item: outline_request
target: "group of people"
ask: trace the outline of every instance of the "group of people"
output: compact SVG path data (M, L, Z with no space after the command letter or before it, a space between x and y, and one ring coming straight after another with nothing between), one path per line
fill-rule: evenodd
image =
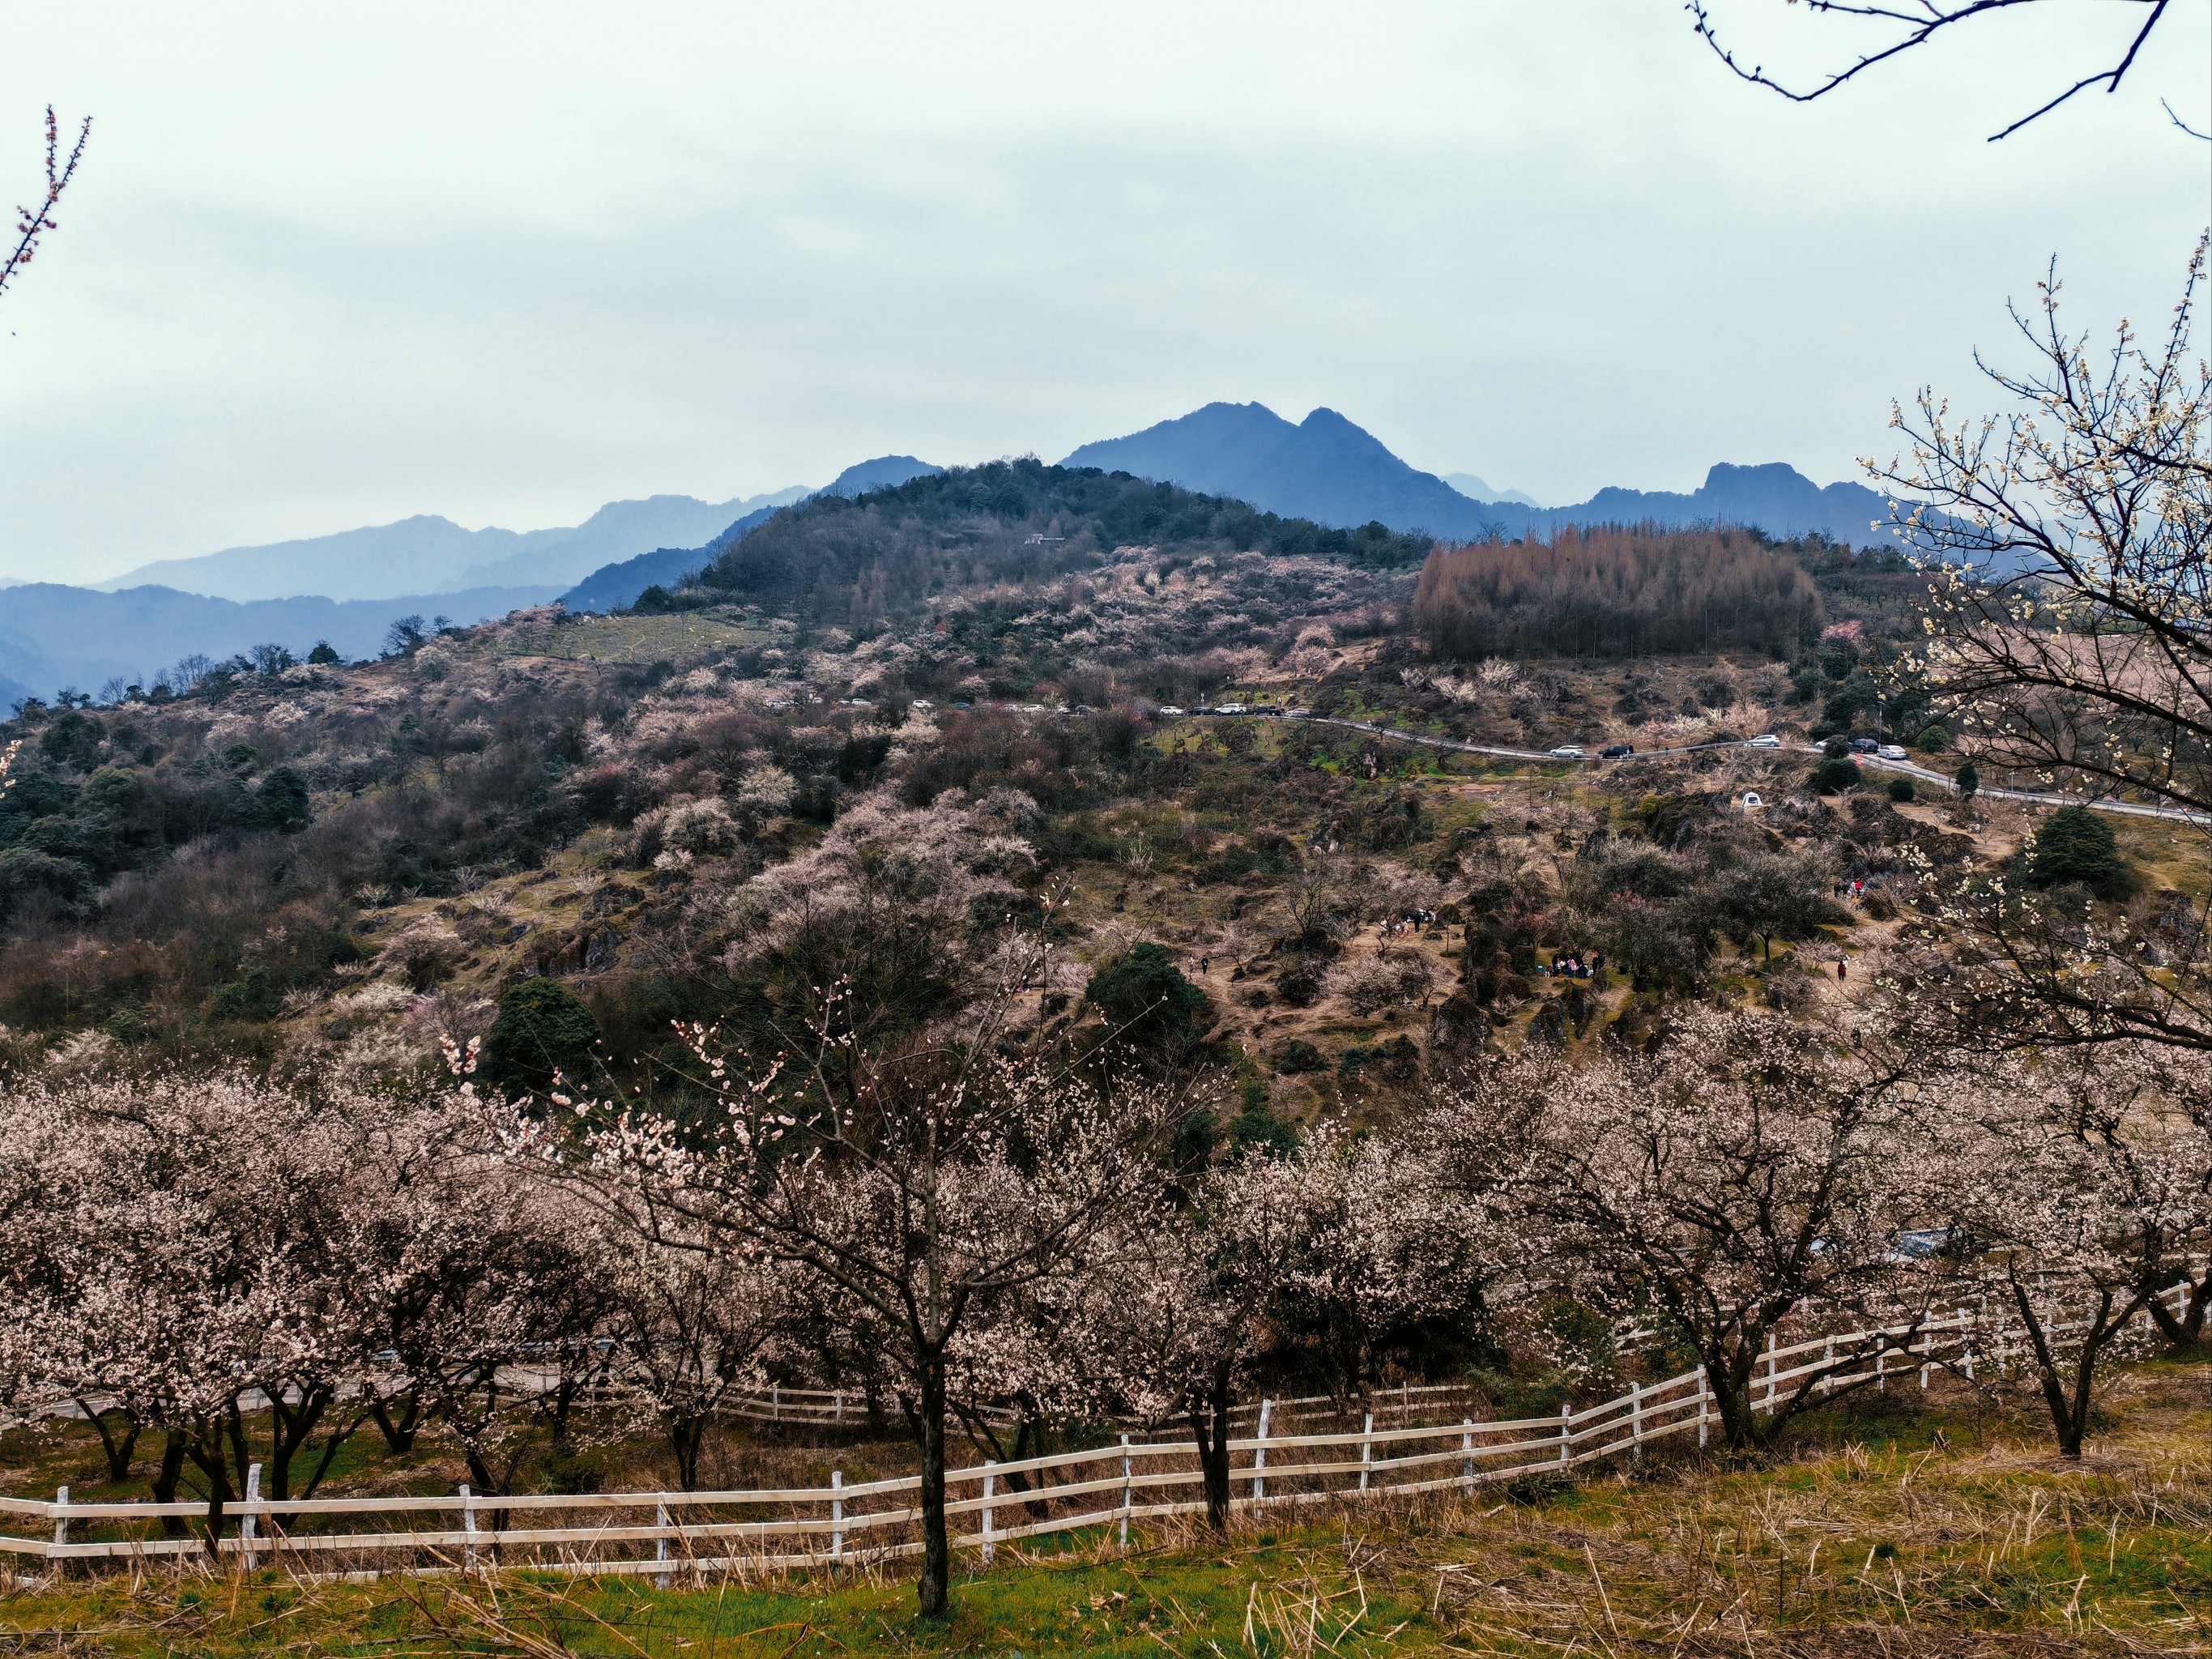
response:
M1540 963L1537 970L1540 976L1566 977L1580 979L1590 979L1603 969L1603 957L1601 953L1593 953L1586 958L1572 956L1555 957L1547 969Z
M1396 936L1425 930L1435 927L1438 915L1433 908L1408 908L1398 916L1384 922L1382 931L1386 936Z
M1832 891L1832 896L1839 899L1847 898L1856 902L1862 898L1868 886L1867 881L1862 878L1836 884Z

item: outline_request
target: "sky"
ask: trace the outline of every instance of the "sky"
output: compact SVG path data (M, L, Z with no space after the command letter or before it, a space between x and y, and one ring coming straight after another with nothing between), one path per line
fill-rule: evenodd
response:
M0 197L31 198L44 106L96 118L89 153L50 242L0 301L0 577L90 581L144 562L431 514L519 529L577 522L603 501L667 491L720 499L808 483L886 452L949 464L1067 450L1222 399L1341 410L1416 465L1566 502L1605 485L1690 489L1713 462L1786 460L1826 483L1893 449L1889 401L1929 383L1980 409L1976 346L2004 358L2007 299L2027 299L2054 254L2081 325L2164 319L2212 204L2212 150L2170 125L2159 98L2202 127L2212 118L2212 3L2179 7L2118 96L2091 94L2002 144L1984 138L2111 54L2136 7L2062 0L2008 14L1818 104L1797 106L1731 79L1692 34L1678 0L953 0L376 5L0 0ZM1854 35L1781 0L1711 0L1752 60L1806 75L1845 58Z

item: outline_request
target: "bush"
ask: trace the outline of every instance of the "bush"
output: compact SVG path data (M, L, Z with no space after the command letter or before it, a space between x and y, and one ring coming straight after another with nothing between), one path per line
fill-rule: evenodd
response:
M1285 1048L1276 1060L1276 1068L1279 1073L1291 1075L1326 1071L1329 1064L1315 1044L1302 1039L1292 1039Z
M1093 975L1085 992L1090 1001L1109 1024L1117 1040L1141 1052L1165 1060L1197 1040L1205 1029L1207 1000L1203 992L1189 982L1162 945L1148 942L1139 945Z
M2028 849L2027 866L2030 879L2039 888L2079 884L2104 898L2122 899L2134 890L2135 879L2120 853L2112 829L2102 817L2084 806L2068 806L2053 812L2038 830Z
M1949 745L1950 735L1946 727L1939 724L1931 724L1922 729L1916 740L1916 746L1923 752L1939 753Z
M1916 798L1917 791L1914 781L1911 777L1900 775L1891 778L1887 787L1888 797L1893 802L1904 803L1911 802Z
M570 1079L586 1075L600 1032L596 1018L580 1000L556 981L538 977L516 985L501 998L499 1009L485 1042L480 1070L489 1085L514 1093L540 1092L550 1088L556 1071Z
M1812 776L1812 786L1817 793L1824 794L1845 793L1856 789L1863 781L1857 764L1847 759L1830 758L1825 760Z

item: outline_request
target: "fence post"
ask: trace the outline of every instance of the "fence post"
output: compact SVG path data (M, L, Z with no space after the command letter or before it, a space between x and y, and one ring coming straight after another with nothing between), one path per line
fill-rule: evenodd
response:
M1708 1437L1709 1397L1708 1379L1704 1367L1700 1365L1696 1373L1698 1386L1698 1443L1701 1449L1706 1448Z
M463 1519L465 1539L464 1549L465 1571L473 1572L477 1565L476 1540L477 1534L476 1512L470 1486L465 1483L459 1486L459 1494L463 1501Z
M250 1572L255 1570L258 1563L255 1546L258 1530L256 1508L260 1500L261 1464L256 1462L249 1465L239 1525L239 1534L245 1568Z
M664 1565L655 1576L656 1587L664 1589L671 1588L672 1574L665 1566L669 1558L669 1542L667 1534L669 1513L665 1501L656 1504L655 1522L655 1561Z
M1563 1468L1570 1462L1571 1435L1571 1403L1563 1402L1560 1416L1559 1463Z
M994 1562L995 1551L994 1509L992 1502L995 1484L995 1461L987 1461L982 1479L981 1493L984 1502L981 1512L981 1561L987 1568Z
M1133 1460L1130 1449L1130 1437L1126 1431L1121 1435L1122 1474L1123 1480L1119 1532L1121 1547L1127 1549L1129 1539L1130 1515L1133 1501Z
M1961 1306L1957 1312L1963 1370L1966 1379L1971 1383L1975 1380L1975 1364L1967 1311Z
M1374 1424L1374 1415L1371 1411L1364 1413L1361 1453L1361 1468L1358 1478L1358 1490L1364 1494L1370 1490L1370 1474L1372 1458L1372 1441Z
M841 1426L843 1419L843 1392L841 1389L834 1393L833 1422Z
M771 1422L780 1421L780 1385L771 1385Z
M842 1481L842 1470L833 1470L830 1476L831 1556L834 1562L842 1560L844 1545Z
M69 1522L65 1515L58 1515L54 1522L52 1543L55 1547L66 1547L69 1542ZM64 1507L70 1503L70 1486L63 1484L57 1488L54 1502L58 1509Z
M1255 1504L1263 1500L1265 1492L1266 1442L1268 1435L1273 1401L1270 1398L1262 1400L1258 1418L1255 1455L1252 1498Z
M1474 1487L1474 1464L1473 1454L1472 1419L1463 1419L1462 1431L1462 1474L1463 1490L1466 1495L1472 1496Z
M1823 1348L1823 1362L1824 1370L1821 1381L1821 1390L1824 1399L1832 1395L1834 1347L1833 1335L1825 1338Z
M1766 1363L1765 1410L1771 1416L1775 1407L1777 1361L1776 1358L1777 1340L1775 1332L1769 1330L1766 1345Z
M1632 1382L1631 1395L1632 1443L1639 1451L1644 1434L1644 1414L1642 1399L1643 1387L1640 1382Z
M1914 1340L1921 1343L1923 1350L1923 1362L1919 1368L1918 1385L1922 1393L1926 1391L1930 1367L1926 1359L1932 1358L1935 1348L1931 1329L1917 1333ZM1909 1342L1907 1351L1909 1356L1911 1351L1911 1346Z

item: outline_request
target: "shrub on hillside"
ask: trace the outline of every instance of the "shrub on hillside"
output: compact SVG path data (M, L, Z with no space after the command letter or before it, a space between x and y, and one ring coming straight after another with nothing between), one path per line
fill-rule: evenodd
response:
M2101 817L2084 806L2068 806L2053 812L2039 829L2027 851L2027 868L2030 879L2040 888L2077 884L2106 898L2122 899L2134 890L2135 879L2118 847L2112 830Z
M600 1028L589 1008L557 981L540 977L525 981L503 994L486 1041L479 1071L488 1084L516 1094L545 1091L551 1087L556 1072L572 1080L587 1078Z

